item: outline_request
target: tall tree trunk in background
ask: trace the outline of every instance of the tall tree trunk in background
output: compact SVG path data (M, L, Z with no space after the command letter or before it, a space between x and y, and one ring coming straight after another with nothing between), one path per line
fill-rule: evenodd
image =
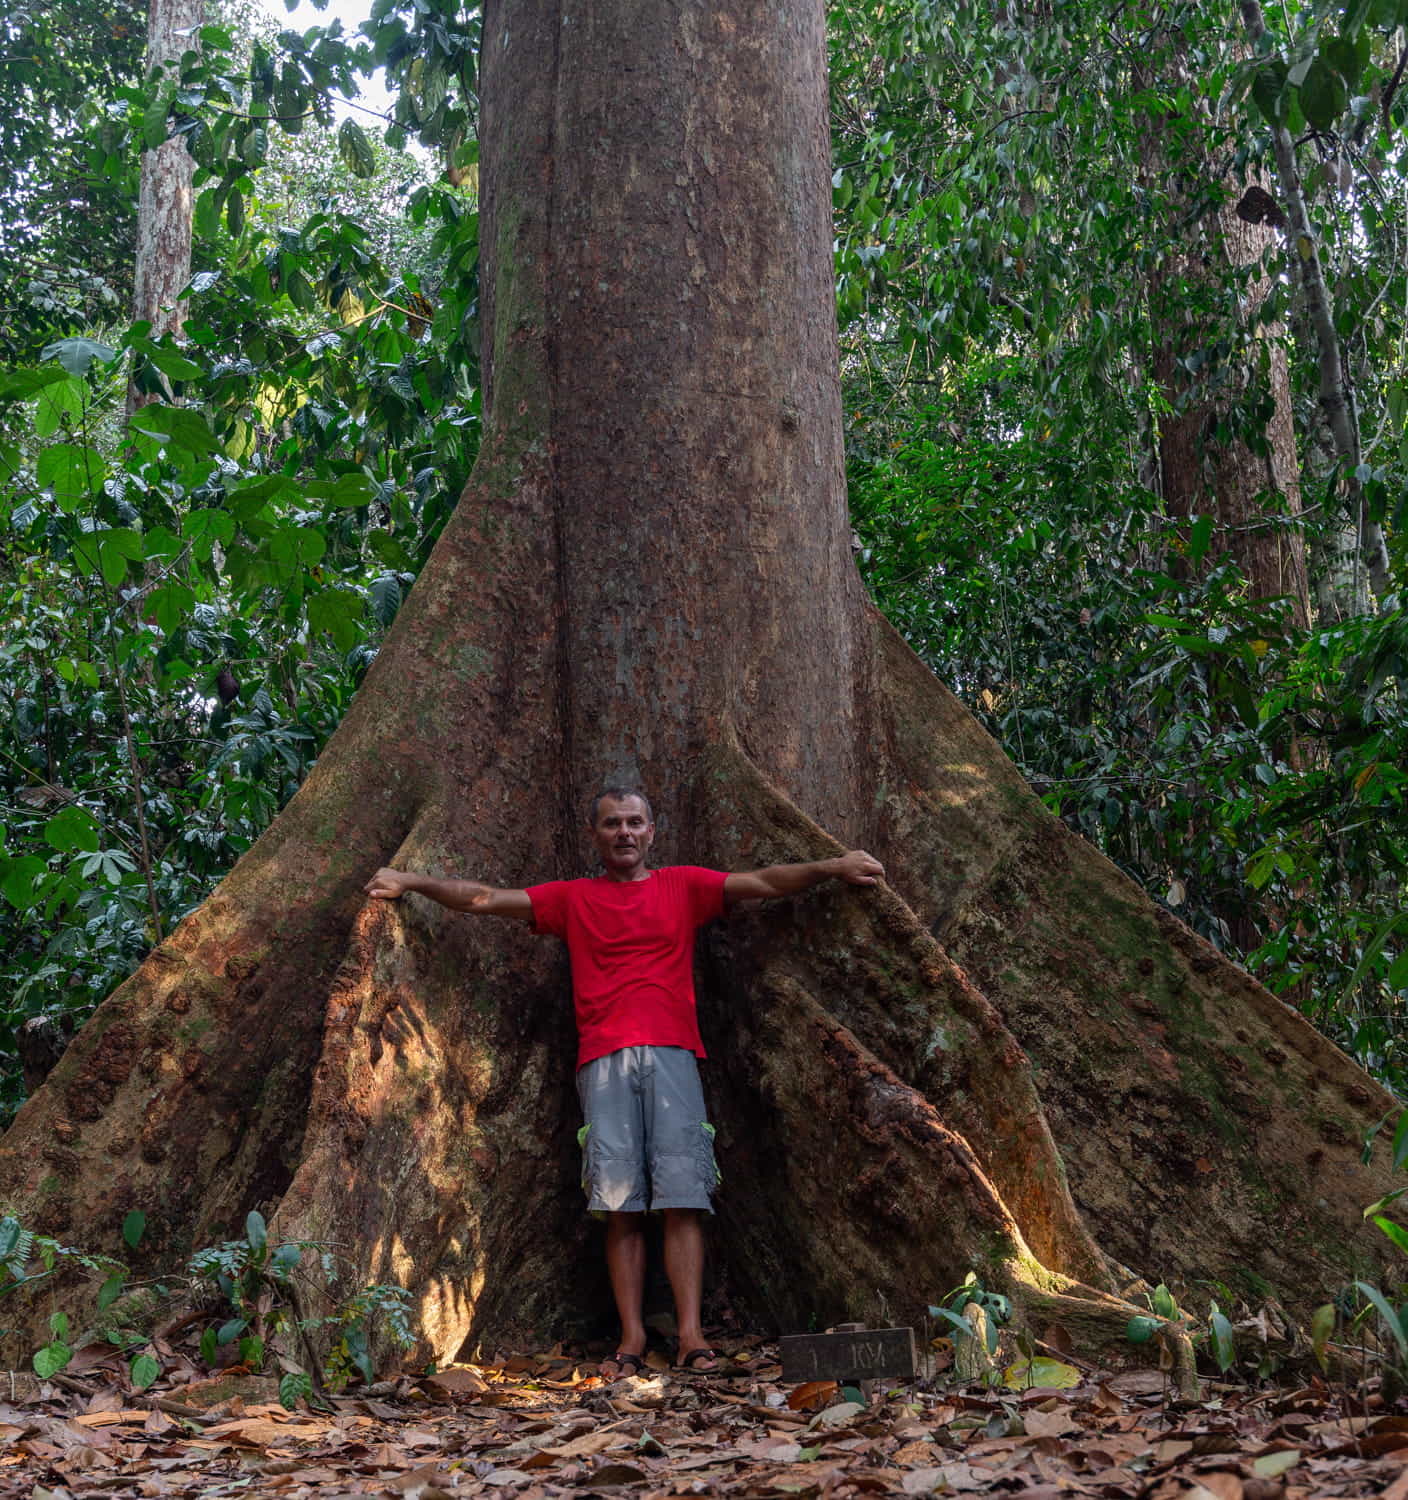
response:
M868 604L849 555L834 318L822 4L817 0L496 1L486 7L482 76L485 436L472 480L346 719L298 796L219 888L102 1007L0 1144L0 1194L35 1226L108 1248L128 1208L146 1209L150 1256L166 1264L263 1208L283 1236L339 1242L350 1284L398 1279L413 1289L428 1354L562 1322L601 1292L575 1181L570 1009L563 956L516 924L456 917L422 901L366 902L360 886L379 863L477 875L502 886L580 872L583 802L605 780L640 779L658 799L660 857L739 868L866 845L889 867L884 890L826 889L719 924L702 945L701 1008L724 1175L715 1258L739 1306L763 1324L797 1329L886 1302L904 1320L973 1269L1041 1329L1060 1323L1080 1346L1117 1355L1130 1309L1110 1295L1117 1262L1174 1282L1261 1286L1302 1305L1379 1255L1359 1210L1389 1186L1383 1156L1361 1168L1359 1140L1392 1100L1293 1013L1174 921L1045 811L995 745Z
M186 315L180 297L190 279L194 164L183 138L173 137L141 155L133 311L133 320L149 322L153 338L180 333ZM182 54L199 46L195 31L203 21L204 0L149 0L147 60L148 77L158 73L168 81L177 74ZM134 386L129 387L127 405L129 413L153 397L142 395Z
M1261 307L1271 290L1271 278L1260 262L1280 241L1272 224L1250 222L1238 213L1241 188L1229 182L1226 200L1187 225L1187 249L1161 266L1151 287L1151 316L1156 340L1154 373L1174 411L1160 422L1160 484L1168 514L1177 517L1211 516L1215 522L1211 555L1230 555L1244 573L1253 599L1287 598L1289 623L1304 628L1310 613L1304 538L1297 520L1301 507L1299 467L1286 352L1277 327L1260 328L1236 353L1214 352L1226 333L1225 313L1210 314L1203 301L1228 283L1228 267L1245 275L1236 321L1242 329L1256 330ZM1229 427L1248 419L1234 408L1261 389L1265 409L1253 417L1253 439ZM1268 507L1267 496L1279 496L1279 504ZM1156 171L1167 172L1169 163L1161 160ZM1202 361L1191 373L1188 360Z

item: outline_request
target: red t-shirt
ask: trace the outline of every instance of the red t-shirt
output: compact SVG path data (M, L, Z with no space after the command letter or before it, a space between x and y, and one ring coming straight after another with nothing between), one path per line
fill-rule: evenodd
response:
M578 1067L620 1048L638 1045L677 1046L705 1056L697 1025L693 976L693 939L696 928L722 914L725 873L690 865L652 870L644 881L617 882L606 877L550 882L528 887L536 931L564 938L568 944L579 1035Z

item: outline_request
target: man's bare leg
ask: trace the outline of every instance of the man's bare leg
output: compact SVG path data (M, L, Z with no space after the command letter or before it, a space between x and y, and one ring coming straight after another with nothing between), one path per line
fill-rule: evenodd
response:
M617 1347L619 1353L643 1354L646 1346L646 1332L643 1321L643 1302L646 1250L643 1213L613 1212L606 1216L606 1255L609 1277L621 1324L621 1335ZM603 1374L619 1373L619 1362L609 1359L603 1362Z
M694 1209L665 1209L664 1214L664 1264L675 1300L677 1335L677 1363L682 1363L693 1350L707 1348L701 1325L701 1306L704 1254L702 1225L699 1211ZM694 1368L706 1372L717 1368L717 1362L711 1358L699 1362Z

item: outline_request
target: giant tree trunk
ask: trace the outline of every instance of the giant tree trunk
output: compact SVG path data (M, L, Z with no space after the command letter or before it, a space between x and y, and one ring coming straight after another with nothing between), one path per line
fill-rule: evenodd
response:
M886 890L828 889L724 923L704 943L701 1002L725 1176L716 1256L739 1303L762 1322L793 1328L872 1308L877 1291L905 1318L974 1269L1027 1312L1101 1348L1124 1326L1110 1258L1153 1275L1241 1284L1244 1272L1304 1300L1373 1262L1358 1216L1384 1175L1357 1166L1360 1133L1391 1101L1295 1015L1176 924L1045 812L989 738L868 606L848 554L832 297L822 6L818 0L613 0L585 7L501 0L486 7L482 73L487 410L484 450L461 503L340 730L294 802L219 888L102 1008L0 1145L0 1192L43 1228L111 1246L124 1210L146 1209L154 1256L170 1261L263 1208L281 1234L339 1242L356 1281L398 1279L413 1288L430 1352L561 1322L600 1291L575 1181L570 1009L564 956L516 924L454 916L420 900L365 902L360 885L383 861L513 885L581 872L583 800L605 780L640 778L659 805L658 857L739 868L865 844L889 866Z

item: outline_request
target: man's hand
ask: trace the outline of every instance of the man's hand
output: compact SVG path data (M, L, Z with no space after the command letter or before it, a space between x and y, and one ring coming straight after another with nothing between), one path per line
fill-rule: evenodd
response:
M365 885L364 890L369 897L396 900L409 891L424 895L450 910L477 915L503 916L531 922L533 918L531 899L524 890L499 889L474 881L440 878L417 872L403 871L383 866Z
M365 895L385 899L398 899L408 890L413 889L413 882L407 873L387 867L379 869L364 887Z
M884 879L884 869L880 862L863 850L852 850L836 859L836 876L853 885L874 886Z
M795 895L829 879L841 879L849 883L864 886L876 886L884 875L883 866L865 851L857 850L833 858L805 863L771 866L757 871L730 873L724 885L724 903L727 910L742 901L768 899Z

